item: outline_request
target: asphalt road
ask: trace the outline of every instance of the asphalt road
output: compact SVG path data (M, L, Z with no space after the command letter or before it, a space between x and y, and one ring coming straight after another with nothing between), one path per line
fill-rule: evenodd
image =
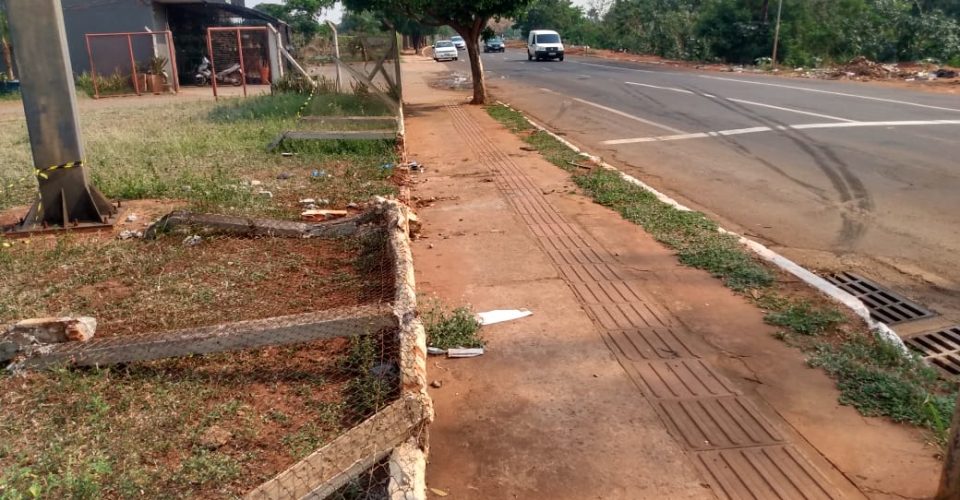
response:
M524 51L515 50L502 54L485 54L483 58L492 94L521 108L549 127L693 207L815 269L851 269L888 283L938 309L957 312L960 286L960 96L896 89L859 83L778 78L756 75L694 71L568 56L564 62L528 62ZM466 61L448 63L451 70L469 74Z

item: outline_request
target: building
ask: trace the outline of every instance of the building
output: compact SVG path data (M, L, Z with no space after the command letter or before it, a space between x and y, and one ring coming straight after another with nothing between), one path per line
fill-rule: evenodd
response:
M169 52L163 37L133 36L129 47L125 37L93 38L88 51L86 35L98 33L142 33L152 31L171 31L181 83L188 83L203 57L208 55L206 33L207 27L230 26L265 26L269 24L279 30L285 41L289 35L289 28L281 21L265 13L245 7L244 0L61 0L72 67L75 74L90 73L92 59L98 75L108 75L114 72L130 73L130 51L138 65L155 54L166 57ZM256 40L250 41L244 40L244 45L251 43L266 52L266 43ZM0 70L4 63L0 59Z

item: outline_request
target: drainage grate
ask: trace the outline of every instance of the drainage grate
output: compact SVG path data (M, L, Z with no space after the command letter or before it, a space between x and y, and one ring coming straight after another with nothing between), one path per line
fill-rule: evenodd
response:
M904 340L913 349L919 352L928 362L954 377L960 375L960 325L937 331L920 334Z
M935 313L891 291L885 289L873 282L854 273L844 272L828 276L829 281L861 300L871 312L872 316L878 321L891 325L935 316Z

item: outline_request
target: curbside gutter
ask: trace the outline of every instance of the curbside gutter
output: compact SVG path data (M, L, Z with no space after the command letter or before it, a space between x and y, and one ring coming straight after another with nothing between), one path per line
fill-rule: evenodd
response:
M908 349L901 338L889 326L872 318L868 309L862 301L828 281L762 244L725 228L717 227L720 232L738 238L739 242L761 259L794 276L833 300L848 308L864 321L874 331L887 341L900 349L902 353L909 354ZM586 152L574 144L530 119L526 114L504 102L498 100L497 103L521 114L531 126L549 135L580 155L587 158L606 170L617 172L622 179L651 193L660 201L680 211L694 211L640 180L623 172L604 161L600 157Z

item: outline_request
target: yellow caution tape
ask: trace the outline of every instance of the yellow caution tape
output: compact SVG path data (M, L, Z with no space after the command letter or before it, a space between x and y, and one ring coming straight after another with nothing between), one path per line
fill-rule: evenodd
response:
M69 162L44 168L45 169L35 169L35 176L39 178L46 179L50 178L46 173L52 171L59 169L66 169L78 167L83 167L83 160L79 160L77 161Z

